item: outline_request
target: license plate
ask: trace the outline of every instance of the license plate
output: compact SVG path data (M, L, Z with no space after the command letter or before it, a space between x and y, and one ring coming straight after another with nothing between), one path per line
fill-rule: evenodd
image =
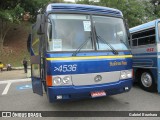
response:
M91 92L91 94L92 98L99 97L106 96L106 95L105 91L97 91L95 92Z

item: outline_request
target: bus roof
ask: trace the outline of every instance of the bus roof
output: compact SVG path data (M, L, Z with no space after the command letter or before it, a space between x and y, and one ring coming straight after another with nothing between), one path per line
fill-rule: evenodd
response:
M46 11L47 12L79 12L84 13L95 14L93 13L97 14L96 13L100 14L104 14L118 17L123 17L123 15L121 11L116 9L106 7L98 6L90 5L74 4L57 3L56 3L52 3L48 5L47 4Z
M160 19L156 19L156 20L151 21L147 23L142 24L129 29L130 32L132 33L136 32L147 29L155 27L156 23L156 22L160 21Z

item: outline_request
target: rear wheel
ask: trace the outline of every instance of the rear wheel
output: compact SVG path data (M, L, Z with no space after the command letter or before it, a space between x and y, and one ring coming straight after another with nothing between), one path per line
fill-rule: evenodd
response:
M146 91L151 92L155 92L157 87L157 86L153 77L152 73L151 72L146 70L146 71L141 72L139 78L139 83L141 88Z

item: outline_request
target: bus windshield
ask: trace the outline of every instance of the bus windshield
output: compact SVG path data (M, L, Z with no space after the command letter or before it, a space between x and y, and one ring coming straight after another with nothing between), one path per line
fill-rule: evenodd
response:
M48 42L48 51L77 51L82 44L84 46L78 51L90 51L95 50L93 41L91 35L92 30L91 27L91 20L90 15L74 14L50 14L48 17L47 30ZM99 40L101 39L96 39L96 44L97 50L111 50L111 46L114 50L128 50L127 36L123 20L124 19L111 17L101 16L97 16L93 15L92 18L94 27L98 36L100 36L106 42ZM110 44L110 46L107 45Z
M76 51L77 48L86 41L89 41L83 47L81 50L85 50L86 51L95 49L93 48L93 44L91 40L91 23L90 16L88 15L67 14L50 14L48 18L48 36L48 51Z
M110 17L100 16L93 16L93 23L95 27L97 36L101 37L102 39L106 41L107 42L102 41L103 40L97 40L97 44L96 45L98 50L110 50L110 47L106 44L106 42L109 44L116 50L127 50L129 46L127 41L127 37L126 30L124 24L123 19Z

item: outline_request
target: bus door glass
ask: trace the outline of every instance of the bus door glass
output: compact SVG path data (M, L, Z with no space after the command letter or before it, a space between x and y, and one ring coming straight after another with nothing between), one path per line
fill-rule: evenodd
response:
M40 67L40 62L41 64L40 59L40 51L39 53L40 44L39 35L38 37L37 32L34 27L33 29L32 27L32 39L31 48L33 55L31 57L31 70L32 82L32 86L33 92L39 94L39 95L43 95L42 85L42 81L40 75L40 70L41 72Z

